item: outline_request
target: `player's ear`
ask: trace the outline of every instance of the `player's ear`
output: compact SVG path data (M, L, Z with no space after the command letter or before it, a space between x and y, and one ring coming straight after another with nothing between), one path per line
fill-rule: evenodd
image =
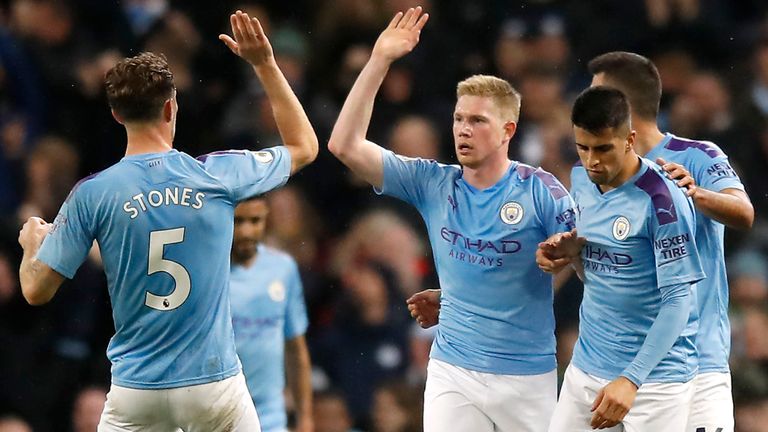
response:
M116 120L115 121L122 125L124 124L124 121L122 117L113 109L112 108L111 113L112 117Z
M164 104L163 109L163 120L166 122L171 122L173 118L173 99L167 99Z
M508 141L509 140L513 137L516 131L517 125L517 123L513 121L509 121L504 124L505 134L504 139Z
M629 151L630 148L633 147L636 137L636 131L634 130L630 130L626 140L627 142L626 147L626 151Z

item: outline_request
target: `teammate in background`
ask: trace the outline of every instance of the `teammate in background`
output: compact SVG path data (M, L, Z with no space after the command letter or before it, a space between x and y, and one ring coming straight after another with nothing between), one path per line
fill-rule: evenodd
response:
M736 229L750 229L754 219L753 207L736 172L730 166L727 155L714 143L691 140L660 132L656 121L661 95L661 83L658 71L651 61L639 55L625 52L611 52L592 59L587 68L594 75L592 85L605 85L617 88L627 95L631 108L632 124L636 131L635 148L638 153L651 160L656 160L679 185L686 188L696 207L696 242L702 263L707 273L707 278L698 284L697 295L700 320L696 343L699 354L699 373L695 380L695 390L690 419L686 432L734 431L734 414L729 363L731 333L728 312L729 293L724 256L724 225Z
M285 145L258 152L241 151L219 152L195 159L173 149L177 105L172 74L164 58L147 52L121 61L106 75L107 96L114 118L127 129L126 157L108 169L85 179L74 187L52 225L36 217L26 221L18 239L24 251L20 272L23 295L31 305L49 302L65 278L72 278L96 239L100 248L107 276L116 331L106 352L112 363L112 383L98 431L150 430L155 431L259 431L259 422L236 355L229 304L229 259L236 202L283 185L291 174L312 161L317 155L317 138L303 110L276 64L271 47L257 19L237 11L230 19L234 38L221 34L220 39L236 54L250 63L264 86Z
M508 145L516 130L520 104L519 94L505 81L491 76L473 76L458 84L453 126L455 149L460 165L445 165L429 160L400 157L366 139L375 96L391 64L414 48L428 17L419 7L396 15L377 40L371 56L354 85L340 113L328 144L330 151L359 176L373 185L377 192L395 196L417 207L426 223L442 291L442 319L431 352L425 394L424 431L522 431L539 432L546 430L556 399L555 349L552 280L535 265L535 253L538 243L556 233L571 229L574 213L569 195L553 175L508 159Z
M550 427L550 432L583 431L589 427L603 429L620 425L615 431L684 431L688 414L678 408L688 406L693 392L693 379L697 371L697 356L694 340L697 324L694 284L705 277L701 268L694 238L695 224L693 204L679 188L654 164L639 157L634 150L635 131L631 128L629 105L626 98L618 89L597 86L586 90L575 101L572 113L575 139L580 162L572 171L572 193L578 209L576 230L587 241L583 247L573 233L555 236L540 246L551 257L565 257L573 260L584 283L584 297L581 305L579 335Z
M248 388L257 410L263 432L287 432L287 419L283 393L287 379L296 406L297 422L296 432L313 432L312 396L310 359L304 335L308 324L300 276L296 262L289 255L261 244L265 231L268 212L268 202L262 197L256 197L240 203L235 209L230 280L231 308L237 353L241 361Z

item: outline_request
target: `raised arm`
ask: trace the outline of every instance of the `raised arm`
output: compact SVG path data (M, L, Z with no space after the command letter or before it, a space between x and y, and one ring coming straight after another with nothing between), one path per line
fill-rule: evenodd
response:
M233 37L223 34L219 37L231 51L250 63L266 91L282 141L291 154L291 170L292 174L315 160L318 152L318 139L302 106L276 63L271 46L257 18L251 18L245 13L238 11L230 16Z
M371 57L356 80L342 108L331 135L328 145L329 150L351 170L375 187L380 188L383 182L383 161L380 147L374 143L366 140L366 135L372 114L374 99L392 62L413 50L419 39L420 32L428 19L428 14L422 14L421 7L409 9L405 14L398 12L376 42Z
M31 217L24 225L19 235L19 242L23 249L23 256L19 271L22 293L29 304L34 305L45 304L51 300L64 280L64 277L36 258L37 253L45 237L51 229L51 225L36 217Z

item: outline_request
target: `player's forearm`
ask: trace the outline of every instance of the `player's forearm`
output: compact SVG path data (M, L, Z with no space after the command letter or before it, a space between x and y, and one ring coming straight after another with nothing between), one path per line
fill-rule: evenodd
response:
M691 288L689 282L664 288L663 300L658 314L648 333L642 346L631 364L620 374L640 387L651 372L668 353L687 325L692 304Z
M300 102L292 90L289 84L273 58L271 60L253 68L262 83L270 103L278 130L284 145L292 150L292 173L312 162L318 154L318 140L314 130Z
M694 203L697 209L708 217L717 221L731 228L744 230L751 228L754 220L754 209L746 193L736 189L728 190L731 192L715 192L699 187L694 196Z
M389 63L385 60L372 57L363 69L354 84L340 112L332 132L328 145L329 150L338 158L347 165L346 160L364 143L371 119L375 97L389 68Z
M20 267L19 274L22 292L24 297L30 305L41 305L50 301L58 289L58 285L54 286L49 286L45 276L45 264L36 259L37 250L33 251L25 251Z
M299 419L304 418L311 419L312 413L311 361L304 337L300 337L291 341L286 344L286 359L287 377L288 385L294 398L296 407L296 413Z

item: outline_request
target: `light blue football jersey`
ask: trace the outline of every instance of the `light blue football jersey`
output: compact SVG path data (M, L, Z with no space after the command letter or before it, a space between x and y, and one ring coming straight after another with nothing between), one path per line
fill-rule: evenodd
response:
M218 152L195 159L177 151L127 156L111 167L78 183L62 207L38 254L40 260L65 277L71 278L86 257L95 239L98 243L107 277L116 331L106 353L112 364L112 382L120 386L142 389L172 388L216 381L238 374L240 366L236 355L229 304L229 260L233 232L234 208L238 201L283 185L290 175L290 153L282 146L260 152L240 151Z
M286 341L302 335L306 332L308 321L298 268L294 260L288 255L272 248L260 245L256 259L250 267L233 264L230 279L231 308L238 356L241 361L248 388L256 407L263 432L284 431L288 427L283 394L285 384L284 349Z
M728 315L729 293L724 254L724 225L696 210L696 243L703 266L706 268L707 279L697 284L698 305L700 320L696 343L699 354L699 372L728 372L731 340L731 333ZM651 161L661 157L668 161L681 164L690 172L699 187L717 192L731 188L744 191L744 187L736 173L730 165L727 157L721 149L711 142L696 141L678 137L667 133L665 138L645 156Z
M572 196L578 208L576 226L579 236L586 238L587 242L582 252L585 275L584 294L580 310L579 336L574 349L572 364L588 374L610 380L619 377L635 360L660 310L663 288L683 284L693 284L705 277L696 248L694 211L692 203L680 188L666 178L653 163L641 158L640 170L621 186L604 193L589 179L584 167L577 165L572 171ZM689 302L690 306L680 312L686 315L681 319L688 324L658 365L650 365L649 374L635 382L687 382L697 373L697 356L694 339L697 328L696 302ZM686 288L686 295L695 296L695 284Z
M462 177L462 168L457 165L444 165L431 160L406 158L383 150L384 172L382 193L399 198L415 206L425 220L442 291L440 321L430 357L471 370L496 374L529 375L547 373L556 367L555 350L552 277L538 268L535 262L535 252L539 243L553 234L571 229L575 214L569 194L557 179L545 171L515 162L498 182L490 188L479 190L468 184Z

